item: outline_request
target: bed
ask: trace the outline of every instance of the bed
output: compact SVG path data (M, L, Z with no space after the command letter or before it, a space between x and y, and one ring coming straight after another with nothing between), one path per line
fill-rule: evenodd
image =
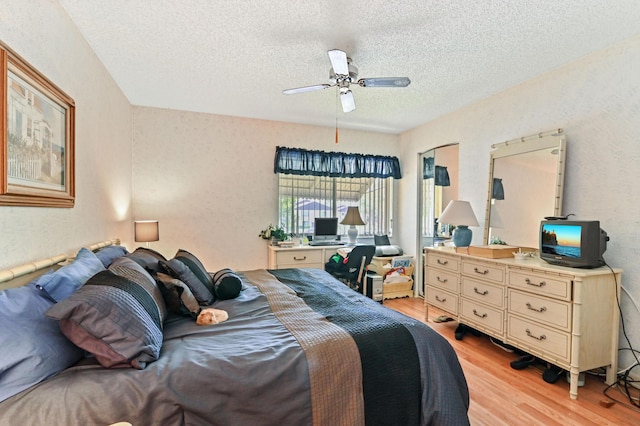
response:
M153 361L146 355L137 355L138 364L117 363L106 369L100 355L90 355L84 350L80 359L37 381L0 402L0 425L46 424L51 425L106 425L124 421L135 425L464 425L469 423L467 413L469 402L468 388L455 352L445 339L423 323L391 310L349 288L322 270L314 269L233 271L242 283L237 297L215 299L211 307L228 313L227 321L209 325L198 325L192 316L167 313L161 325L159 356ZM61 255L0 272L0 288L33 286L43 272L56 274L48 269L67 259ZM94 275L63 301L56 300L47 312L51 312L86 289L99 287L91 284L97 277L110 273L106 265L106 270ZM0 320L16 323L15 330L23 332L16 313L5 313ZM6 360L0 368L0 387L11 372ZM114 240L88 247L93 254L119 241ZM63 356L41 356L49 363ZM0 309L7 298L4 294L0 291ZM1 359L10 353L3 346Z

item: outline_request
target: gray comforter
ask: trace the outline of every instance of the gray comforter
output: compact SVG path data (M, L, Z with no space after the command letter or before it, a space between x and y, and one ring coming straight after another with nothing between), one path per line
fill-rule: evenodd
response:
M147 366L144 370L103 368L89 358L38 385L0 403L0 425L104 425L126 420L135 426L148 425L310 425L411 424L466 425L469 400L466 382L456 356L449 343L425 324L390 310L344 286L322 270L304 270L274 271L257 270L242 273L243 290L238 298L214 303L213 307L226 310L230 316L226 322L209 326L198 326L189 318L171 317L165 325L163 346L159 360Z

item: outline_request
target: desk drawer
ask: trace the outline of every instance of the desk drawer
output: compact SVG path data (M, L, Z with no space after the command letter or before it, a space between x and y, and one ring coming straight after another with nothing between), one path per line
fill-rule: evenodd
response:
M279 268L285 265L294 265L289 267L308 267L311 265L320 265L321 268L324 263L324 259L322 257L322 250L295 250L283 250L277 252L277 264Z
M479 302L488 304L500 308L504 308L505 287L491 284L471 279L467 277L462 277L462 295L467 298L479 301Z
M462 270L463 274L476 278L490 281L496 283L501 284L505 283L506 268L503 266L467 260L462 260Z
M427 286L426 289L426 295L427 303L431 305L435 306L456 316L458 315L458 296L454 294L448 292L435 287Z
M432 266L443 269L453 272L459 272L459 258L445 255L437 253L429 252L427 256L427 264L430 268Z
M564 278L556 276L547 275L542 273L534 273L523 271L511 270L509 277L509 286L542 295L558 298L569 301L571 298L571 280L568 278Z
M570 331L571 327L571 305L570 303L515 290L509 288L509 312L515 314L540 322L553 327L559 327L566 331Z
M504 317L504 310L498 309L464 298L462 298L460 311L461 319L466 323L473 325L474 323L491 330L495 333L499 335L503 333Z
M459 275L460 274L437 268L431 267L427 267L427 277L426 281L428 285L430 285L441 288L448 291L455 293L459 293Z
M534 353L538 352L552 363L555 359L568 363L570 359L570 352L571 342L570 333L566 332L562 332L537 324L537 323L509 315L508 320L508 330L507 334L508 342L512 339L522 343L519 347L525 350L529 350Z

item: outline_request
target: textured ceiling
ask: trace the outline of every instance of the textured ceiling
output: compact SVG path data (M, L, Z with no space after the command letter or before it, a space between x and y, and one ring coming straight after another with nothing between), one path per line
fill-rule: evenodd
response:
M399 133L573 61L585 55L640 34L640 3L636 0L504 0L412 0L404 1L360 0L346 1L324 0L272 1L256 0L59 0L132 104L137 105L327 126L346 128L393 133ZM342 113L334 88L296 95L282 95L284 89L328 82L330 66L327 49L345 50L359 69L360 77L408 76L412 82L407 88L364 88L352 85L357 107L352 113Z

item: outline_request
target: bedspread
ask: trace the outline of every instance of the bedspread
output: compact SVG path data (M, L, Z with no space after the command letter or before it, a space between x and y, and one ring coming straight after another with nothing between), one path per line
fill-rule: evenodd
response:
M386 308L348 288L321 270L259 270L240 273L244 288L238 298L215 302L213 307L229 312L228 321L210 326L197 326L191 318L173 316L165 322L163 344L159 359L143 369L105 369L89 358L51 378L0 403L0 425L46 424L51 425L105 425L126 420L134 425L285 425L437 424L468 425L467 413L469 398L466 383L456 356L448 342L426 325Z

